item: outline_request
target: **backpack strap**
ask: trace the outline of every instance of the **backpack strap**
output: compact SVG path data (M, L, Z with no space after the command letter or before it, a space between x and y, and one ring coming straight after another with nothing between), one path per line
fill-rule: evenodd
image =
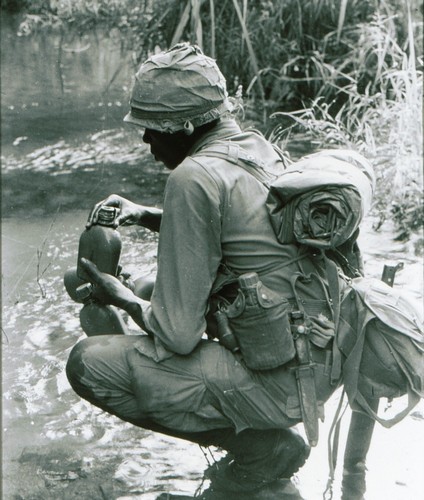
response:
M342 419L347 408L347 403L344 403L345 399L345 392L343 389L339 401L328 435L328 440L327 444L328 448L328 452L329 474L326 487L323 496L324 500L331 500L333 497L333 485L335 477L335 472L337 464L339 443L341 426Z
M248 153L237 144L230 141L216 141L208 145L205 149L198 151L204 156L218 158L228 161L242 168L255 178L269 190L271 182L275 180L278 176L265 171L265 162L256 158L254 155Z
M332 304L333 317L335 332L338 331L340 312L340 294L339 275L339 271L334 261L324 255L325 267ZM332 350L333 356L333 362L331 370L331 383L334 385L339 383L342 370L342 357L336 341L334 341Z
M381 424L384 428L390 428L399 422L408 415L413 408L417 405L420 400L420 396L413 392L408 385L408 402L406 407L391 418L387 419L384 419L378 416L378 414L372 409L364 396L358 391L356 395L356 405L359 409L361 411L370 416Z

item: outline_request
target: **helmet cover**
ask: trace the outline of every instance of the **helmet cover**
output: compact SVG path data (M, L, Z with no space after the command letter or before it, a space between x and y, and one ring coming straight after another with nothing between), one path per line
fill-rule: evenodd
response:
M163 132L172 133L185 129L199 126L214 120L233 107L228 97L225 79L214 60L204 55L199 46L182 43L175 46L169 50L152 56L143 63L136 74L130 102L131 110L125 117L124 121L143 127Z

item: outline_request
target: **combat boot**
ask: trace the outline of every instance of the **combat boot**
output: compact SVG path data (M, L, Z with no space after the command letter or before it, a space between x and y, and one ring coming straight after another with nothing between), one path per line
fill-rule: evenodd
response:
M310 449L301 436L291 429L271 430L259 430L247 429L236 435L227 435L218 445L231 453L234 459L221 466L218 461L210 470L211 488L215 491L235 492L239 494L243 492L248 493L252 496L253 491L258 499L262 498L261 491L275 489L281 491L281 488L289 489L289 478L302 467L309 455ZM276 484L277 480L287 480L280 483ZM269 498L274 498L269 491Z
M215 446L227 451L228 455L211 466L205 473L205 478L210 479L211 483L205 498L220 498L227 500L233 498L249 500L297 499L301 498L290 481L291 476L302 467L309 455L310 449L301 436L292 429L283 429L261 430L247 429L237 434L233 429L228 428L199 432L181 432L168 429L150 421L144 421L142 427L197 443L201 446Z

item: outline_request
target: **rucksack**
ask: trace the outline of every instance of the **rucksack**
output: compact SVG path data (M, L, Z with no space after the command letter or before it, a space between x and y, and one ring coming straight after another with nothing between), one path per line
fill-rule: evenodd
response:
M336 382L342 373L345 390L352 408L365 412L385 426L391 426L405 416L424 395L424 338L422 310L406 292L394 289L379 280L361 277L361 270L346 246L355 239L361 221L371 204L375 181L371 166L361 154L348 150L325 150L305 157L293 164L275 181L271 184L267 204L275 232L281 243L295 242L321 250L324 259L331 259L347 276L335 276L334 268L327 266L327 280L333 297L336 337L333 350L333 378ZM385 420L372 411L366 398L393 398L406 394L410 397L407 408L391 419Z
M376 279L363 279L362 259L356 240L361 222L371 204L375 185L375 177L370 163L361 155L355 151L343 149L326 150L306 156L287 167L277 178L270 176L263 167L263 160L258 160L230 142L218 141L208 148L208 154L225 159L244 169L270 190L266 204L277 239L282 243L297 244L321 253L326 263L328 284L333 300L335 331L333 374L334 382L342 374L345 387L351 406L366 412L384 425L391 425L401 419L423 397L424 363L424 342L421 311L404 292L395 290ZM387 423L373 413L366 402L368 396L392 398L409 393L408 409ZM346 294L355 299L346 300ZM350 331L345 332L347 323Z
M363 275L363 266L359 248L356 242L359 232L359 226L370 207L375 186L375 178L371 164L361 155L354 151L341 149L339 150L324 150L304 157L291 165L274 181L270 184L268 198L266 202L271 222L278 240L283 244L296 243L325 251L326 256L335 261L347 276L354 277Z

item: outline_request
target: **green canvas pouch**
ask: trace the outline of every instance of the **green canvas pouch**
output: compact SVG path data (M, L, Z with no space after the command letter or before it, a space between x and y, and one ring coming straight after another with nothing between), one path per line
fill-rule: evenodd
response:
M251 293L247 296L240 289L236 298L226 311L232 330L238 341L244 361L249 368L255 370L266 370L275 368L284 364L294 358L295 350L290 328L289 317L291 306L288 300L265 286L262 282L258 281Z

